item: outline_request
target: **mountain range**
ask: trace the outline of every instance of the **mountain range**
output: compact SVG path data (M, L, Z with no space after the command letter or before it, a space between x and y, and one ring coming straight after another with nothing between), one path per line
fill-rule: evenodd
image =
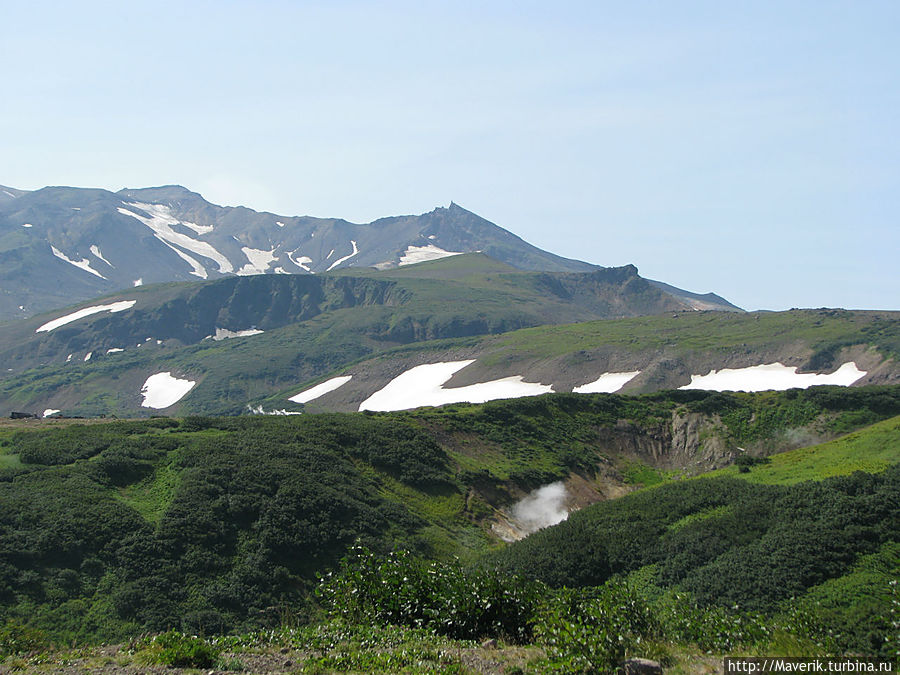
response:
M49 187L32 192L0 188L0 271L7 321L0 323L0 410L77 416L273 412L384 410L560 392L649 392L682 387L755 390L829 384L892 384L900 382L900 317L897 313L809 310L775 313L746 313L714 294L698 295L641 277L633 265L606 268L560 257L541 250L455 204L422 215L385 218L363 226L341 220L283 216L214 205L180 186L117 191Z
M455 204L420 215L383 218L367 224L355 224L342 219L286 216L238 207L218 207L180 185L112 191L66 187L48 187L30 192L0 186L0 319L22 318L125 288L169 281L192 281L262 274L317 274L352 267L384 270L463 253L480 252L523 271L590 272L601 267L555 255L534 247L508 231ZM657 287L697 309L738 309L715 294L697 295L660 282Z

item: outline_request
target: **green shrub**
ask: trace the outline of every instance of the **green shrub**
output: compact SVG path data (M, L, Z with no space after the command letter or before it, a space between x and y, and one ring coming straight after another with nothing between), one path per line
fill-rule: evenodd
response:
M530 639L532 621L545 586L490 569L466 570L458 562L450 563L427 562L406 552L397 552L380 557L361 547L354 547L350 556L343 559L339 572L323 578L316 592L327 610L351 622L374 622L419 628L428 628L454 638L471 639L492 635L522 643Z
M534 632L537 640L544 648L547 660L545 665L548 670L583 673L603 673L616 669L627 656L633 654L642 641L657 634L656 623L648 604L628 584L610 583L598 588L580 591L564 589L551 598L542 608L535 623Z
M721 652L728 652L739 646L748 646L767 641L772 633L771 621L759 614L742 612L717 606L704 606L699 604L688 594L677 592L670 592L665 594L654 603L653 613L662 637L669 641L684 644L696 644L700 649Z
M0 629L0 658L36 651L46 647L47 641L46 635L42 631L25 625L14 619L9 619Z
M149 664L156 664L179 667L207 668L213 666L217 659L221 650L200 638L186 635L173 630L142 641L138 645L140 650L137 655L139 660Z

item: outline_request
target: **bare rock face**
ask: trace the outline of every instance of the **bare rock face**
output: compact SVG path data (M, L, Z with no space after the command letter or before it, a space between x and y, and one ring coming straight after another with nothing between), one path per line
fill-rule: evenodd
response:
M669 451L668 462L673 466L710 470L726 466L733 461L734 454L721 435L712 432L714 427L706 416L698 413L679 414L675 411L672 418L672 437Z
M663 670L659 662L642 658L632 658L625 661L622 671L625 675L662 675Z

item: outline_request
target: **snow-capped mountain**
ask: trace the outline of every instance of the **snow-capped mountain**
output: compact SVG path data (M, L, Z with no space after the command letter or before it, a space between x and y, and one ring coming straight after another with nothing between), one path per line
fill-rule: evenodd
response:
M364 225L337 219L285 216L238 207L221 207L205 201L200 195L179 186L111 191L68 187L49 187L30 192L0 187L0 319L21 318L118 290L150 283L212 279L234 275L277 274L316 274L352 267L388 268L478 251L522 270L580 272L595 270L598 266L557 256L537 248L500 227L455 204L420 215L383 218ZM714 294L700 296L667 286L663 290L701 309L737 309Z

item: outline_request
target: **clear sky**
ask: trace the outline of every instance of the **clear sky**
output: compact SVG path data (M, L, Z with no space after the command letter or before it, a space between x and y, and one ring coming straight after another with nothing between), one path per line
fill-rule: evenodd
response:
M551 252L609 266L635 263L643 275L698 292L714 291L747 309L833 306L900 310L900 1L614 1L366 2L235 1L193 2L0 2L0 184L32 190L49 184L116 189L179 183L222 205L244 205L285 215L336 216L363 223L387 215L425 212L452 200Z

